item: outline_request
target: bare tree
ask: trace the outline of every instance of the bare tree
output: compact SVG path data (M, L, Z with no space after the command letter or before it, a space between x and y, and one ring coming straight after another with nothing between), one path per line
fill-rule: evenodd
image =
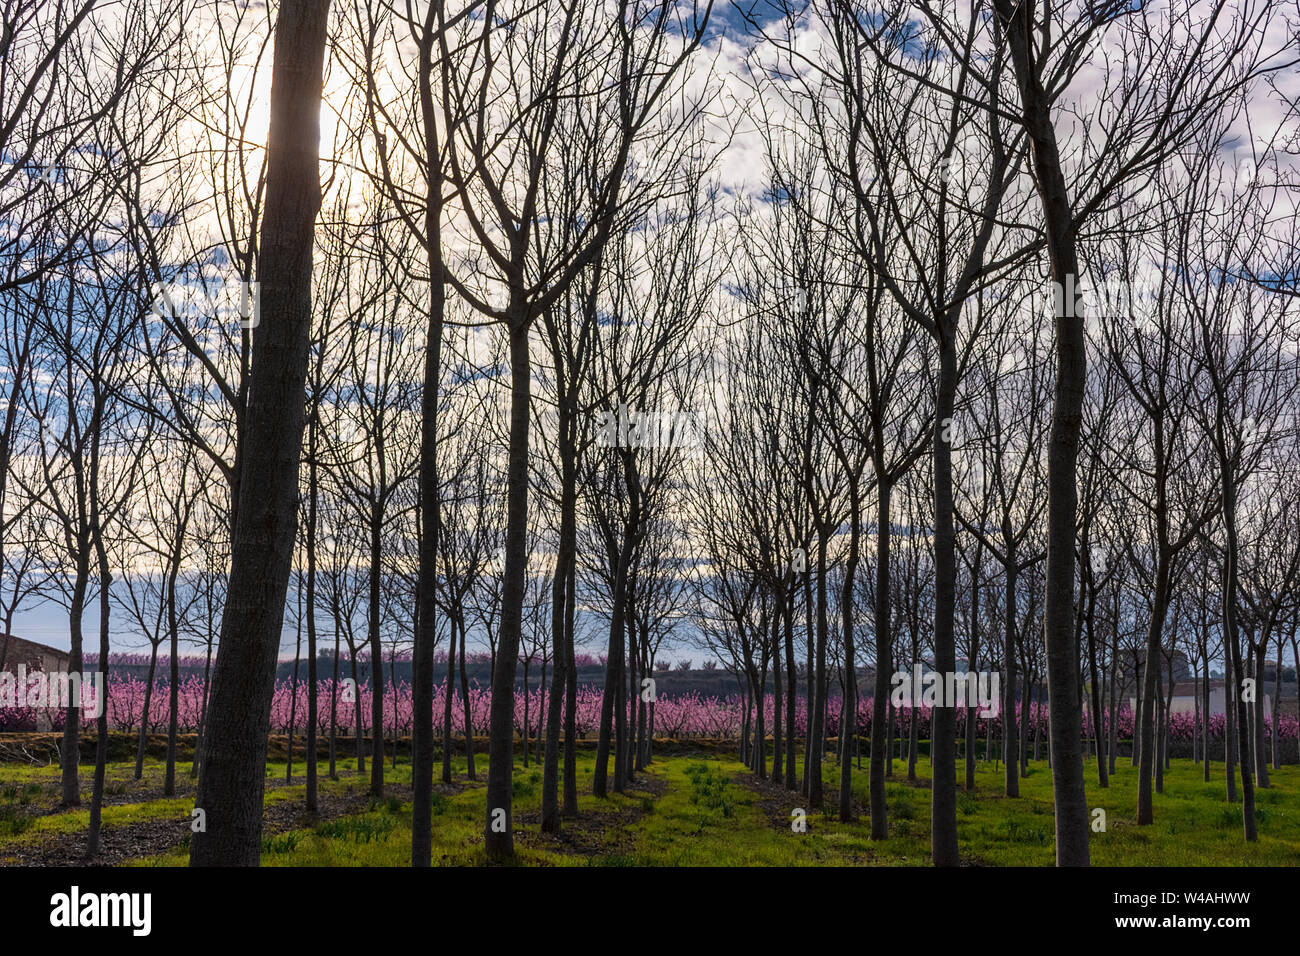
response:
M214 673L211 704L195 807L204 810L208 828L192 836L190 865L257 865L260 859L264 770L275 667L295 538L311 311L312 236L321 198L318 168L319 117L329 0L283 0L277 21L267 158L266 213L262 226L258 267L262 313L268 320L253 341L246 427L241 437L238 517L234 525L230 579Z

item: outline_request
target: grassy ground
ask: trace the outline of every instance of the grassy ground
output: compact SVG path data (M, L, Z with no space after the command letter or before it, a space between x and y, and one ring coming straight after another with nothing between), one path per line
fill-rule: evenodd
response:
M840 769L831 761L825 768L828 809L806 813L806 833L793 830L794 810L807 808L803 797L753 777L738 761L712 754L659 757L626 793L599 800L590 795L594 755L580 752L578 770L581 815L556 836L539 833L541 767L515 766L514 811L518 863L525 865L928 865L930 823L929 764L923 757L915 784L904 781L905 765L895 762L895 777L886 785L892 838L874 843L869 839L866 763L852 774L856 821L843 825L833 810ZM1105 810L1105 831L1092 834L1092 861L1099 865L1300 865L1300 768L1289 766L1273 774L1273 788L1258 792L1260 839L1254 846L1243 843L1240 806L1224 803L1223 764L1214 764L1208 785L1192 761L1175 761L1155 802L1155 825L1134 826L1137 772L1124 760L1107 790L1089 786L1089 806ZM263 864L325 866L408 865L410 841L410 767L387 767L385 798L368 797L368 778L347 769L334 781L321 776L321 811L313 818L302 810L301 762L291 783L284 783L284 763L269 765ZM981 766L975 792L958 794L959 842L966 863L996 865L1049 865L1054 861L1051 774L1045 764L1034 764L1016 799L1002 797L1002 770ZM194 784L182 771L176 797L162 797L162 764L149 761L142 781L134 781L130 763L110 766L104 820L105 862L134 865L185 865ZM79 863L89 809L58 810L58 769L0 765L0 863ZM467 781L463 759L457 761L453 785L437 787L434 809L434 863L459 866L482 863L485 759L479 758L479 781ZM87 770L81 783L88 792L92 777Z

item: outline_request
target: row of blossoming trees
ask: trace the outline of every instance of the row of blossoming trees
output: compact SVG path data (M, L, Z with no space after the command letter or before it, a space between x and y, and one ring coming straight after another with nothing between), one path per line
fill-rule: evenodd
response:
M652 736L665 740L695 739L739 743L746 722L746 701L741 695L717 696L687 693L658 696L653 711ZM170 716L166 686L155 687L148 695L142 678L112 676L107 684L109 729L129 734L165 732ZM364 737L369 731L371 694L368 682L354 686L323 681L316 691L323 700L342 700L341 721L322 709L315 730L323 737L341 736L355 740L357 719ZM305 737L308 694L306 683L282 680L277 683L270 722L274 733ZM65 710L35 702L19 706L0 706L0 731L29 731L43 721L57 732L66 716ZM393 741L409 737L413 722L413 701L410 683L391 685L384 702L384 734ZM199 676L183 677L179 687L179 729L184 733L196 733L201 727L206 687ZM543 735L546 689L537 687L528 694L517 693L515 720L516 733L538 739ZM577 696L577 733L585 740L599 728L602 693L594 688L581 687ZM1168 740L1188 744L1198 741L1203 730L1198 713L1183 710L1169 715ZM907 729L911 724L913 708L905 705L887 712L886 720L893 723L887 734L900 759L908 759ZM1046 707L1034 702L1019 717L1035 753L1040 753L1047 722ZM970 715L976 741L1002 741L1001 716L984 717L964 711L959 719L964 722ZM485 727L490 710L490 692L474 683L468 695L471 728ZM1126 701L1115 714L1117 735L1131 741L1135 724L1133 710ZM1300 724L1293 713L1278 717L1278 741L1295 741ZM856 734L871 737L872 700L859 700ZM1226 714L1215 714L1207 722L1210 742L1225 741ZM928 739L933 708L921 705L914 709L920 739ZM806 736L809 728L806 698L799 698L795 713L794 733ZM830 734L838 738L841 726L841 699L831 699L827 717ZM463 710L456 709L452 725L460 748L467 732ZM776 698L770 693L764 697L764 718L770 727L776 715ZM447 685L435 687L435 707L444 704ZM981 761L998 753L996 746L978 752ZM93 691L86 694L85 703L93 711L97 700ZM95 719L83 715L83 729L92 729ZM1272 718L1266 718L1266 734L1272 740ZM1091 737L1094 729L1089 720L1083 729ZM452 686L449 693L455 698L460 688Z

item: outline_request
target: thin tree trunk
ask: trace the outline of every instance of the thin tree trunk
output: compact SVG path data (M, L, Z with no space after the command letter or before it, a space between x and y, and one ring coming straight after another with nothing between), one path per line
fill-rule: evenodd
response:
M524 715L522 739L523 749L523 766L526 768L530 766L530 752L531 742L529 730L530 726L529 671L529 659L525 659L523 663L523 683Z
M1229 658L1224 683L1225 705L1225 794L1227 803L1235 803L1237 799L1236 774L1237 748L1238 735L1236 728L1238 709L1236 699L1235 677L1230 650L1225 645L1225 655Z
M418 83L426 172L426 192L424 234L426 263L430 273L429 306L424 357L418 484L420 532L416 595L416 627L413 658L412 699L414 713L412 732L412 866L426 867L431 864L434 743L435 739L433 705L437 635L437 560L441 534L438 456L438 410L441 393L441 356L445 303L441 232L442 192L439 106L434 97L433 25L436 5L430 5L419 47ZM444 732L443 777L447 779L450 773L449 756L450 726ZM450 709L444 711L449 725ZM450 679L446 688L450 699Z
M1239 553L1236 510L1237 492L1230 461L1225 458L1223 446L1219 444L1220 488L1225 539L1223 596L1221 601L1224 638L1229 650L1231 671L1234 681L1234 697L1237 702L1237 732L1242 790L1244 839L1248 842L1257 841L1257 823L1255 813L1255 790L1252 775L1252 757L1249 738L1245 735L1248 724L1247 704L1241 691L1244 675L1237 610L1237 599L1239 587L1237 562ZM1219 427L1223 429L1223 409L1221 404L1219 411Z
M507 525L505 547L505 568L496 658L494 663L489 734L489 764L486 799L485 850L489 858L502 859L514 856L512 793L514 733L514 680L521 633L527 554L528 460L531 364L529 353L529 325L519 302L510 303L509 344L511 371L511 399L507 483Z
M467 765L467 777L472 781L477 779L476 773L474 731L466 665L466 625L462 614L454 622L459 634L459 667Z
M368 608L367 622L371 669L371 777L369 791L371 796L379 797L383 795L385 738L383 713L384 685L381 634L381 598L383 505L377 495L371 504L369 553Z
M909 710L909 725L907 755L908 759L907 779L914 782L917 778L916 769L919 753L918 709L913 701L913 705ZM917 662L913 661L913 667L917 667Z
M150 662L144 696L143 709L139 731L134 779L138 781L142 779L143 765L145 757L148 722L148 715L152 700L152 696L156 673L156 666L159 642L151 642Z
M1013 550L1008 553L1004 569L1006 578L1004 604L1004 640L1003 649L1005 676L1004 683L1004 699L1002 707L1003 726L1004 793L1009 797L1018 797L1020 768L1019 749L1019 733L1016 716L1016 674L1017 592L1015 555Z
M1275 682L1270 711L1269 737L1271 748L1272 766L1274 770L1280 769L1279 732L1279 712L1282 683L1282 669L1283 641L1279 633L1277 661L1275 669Z
M1081 718L1076 693L1078 650L1073 641L1074 553L1077 512L1076 470L1086 375L1086 347L1081 309L1063 308L1055 321L1056 375L1048 457L1047 575L1044 625L1052 743L1057 865L1086 866L1089 862L1089 810L1086 799L1081 746ZM1032 56L1030 7L1008 0L995 0L996 11L1006 32L1020 95L1022 117L1033 155L1032 167L1042 208L1052 277L1058 288L1073 290L1079 274L1074 221L1042 75Z
M361 722L361 696L356 655L356 649L350 646L350 661L353 687L354 735L356 754L357 771L359 775L365 773L365 766L364 737Z
M1107 750L1107 760L1108 776L1113 776L1116 770L1116 766L1118 739L1118 701L1119 690L1118 686L1119 676L1118 648L1113 646L1109 696L1109 732Z
M772 782L779 784L784 782L784 750L783 721L784 689L782 685L781 638L781 613L774 613L772 617L771 645L772 651L774 699L773 730L773 767ZM784 601L778 589L773 589L774 604L784 605ZM767 635L763 635L763 639L767 640Z
M97 534L96 550L98 558L100 582L99 607L99 660L105 676L100 691L103 698L98 705L96 756L88 831L87 856L92 859L98 855L101 833L102 811L108 753L108 706L109 684L107 678L110 647L111 579L107 557L102 538ZM98 524L98 506L94 505L95 523Z
M314 405L308 425L308 493L305 538L306 560L305 589L305 607L308 653L307 681L308 685L308 706L306 748L306 782L305 807L308 813L316 814L318 807L318 715L317 630L315 613L316 597L316 565L315 556L318 502L317 445L317 413Z
M554 666L545 740L541 816L541 832L558 833L561 829L560 797L560 739L563 697L569 679L568 666L568 652L565 640L565 624L568 577L576 540L576 471L572 462L570 436L571 425L567 401L561 400L559 404L559 434L561 461L560 525L555 574L552 583L551 632Z
M442 758L442 782L449 785L452 780L453 712L455 687L456 634L453 623L449 628L449 648L447 656L447 670L444 684Z
M1097 653L1098 649L1095 631L1096 591L1090 586L1088 592L1085 626L1088 637L1088 658L1090 673L1090 708L1091 706L1099 788L1107 789L1109 784L1103 741L1106 730L1105 726L1104 699Z
M1203 782L1207 783L1211 782L1210 755L1210 696L1211 692L1209 676L1209 662L1208 655L1203 655L1203 666L1204 676L1198 699L1200 703L1200 711L1199 728L1201 733L1203 762Z
M889 769L889 740L885 736L892 725L879 719L881 714L892 714L891 688L893 681L893 647L889 638L893 625L889 613L889 564L891 557L892 534L891 499L893 487L883 468L883 453L875 456L876 478L876 601L872 611L876 636L876 684L871 699L871 765L867 767L867 790L871 800L871 840L889 840L889 811L885 795L885 775ZM819 544L821 558L825 556L824 546Z
M1262 789L1270 788L1266 733L1263 685L1268 641L1268 635L1266 631L1262 636L1259 644L1254 647L1254 657L1252 672L1255 679L1255 700L1252 707L1253 733L1257 786Z
M563 815L569 819L578 816L576 754L577 672L574 633L576 614L576 565L572 557L569 562L565 604L564 646L567 661L566 672L565 697Z
M805 723L804 744L805 748L802 792L805 797L811 793L811 770L814 764L813 752L815 747L815 712L817 705L815 653L815 631L811 573L805 568L803 582L805 629L806 674L805 679Z
M71 701L66 711L61 744L61 806L65 808L81 805L79 776L80 732L79 701ZM85 558L79 558L70 603L69 621L70 643L69 671L76 673L83 671L83 617L88 574ZM105 686L107 686L108 660L104 659L98 663L105 675ZM81 555L86 555L86 546L79 548Z
M841 822L851 822L853 818L852 795L852 746L857 738L857 689L855 663L854 604L853 595L855 575L859 558L861 520L858 504L857 476L850 476L850 531L841 598L841 608L845 679L841 718L841 752L839 804L839 818ZM878 567L887 563L878 559Z
M942 682L956 672L956 650L954 629L956 573L951 436L958 378L955 322L944 316L939 322L939 372L936 393L933 452L934 518L934 623L933 634L934 664ZM939 703L932 711L930 728L931 788L931 855L934 866L953 867L959 864L956 815L955 742L955 703L941 697Z
M1143 698L1141 712L1141 743L1137 813L1137 825L1150 825L1153 821L1152 786L1156 760L1158 690L1162 635L1168 607L1170 557L1167 552L1163 515L1157 514L1160 542L1156 563L1154 593L1146 640L1146 657L1143 680Z
M821 810L824 800L824 790L822 765L825 748L827 697L827 650L828 628L827 583L826 579L828 550L828 533L819 525L817 532L817 546L816 585L817 596L816 619L816 670L817 696L815 712L809 715L814 723L811 748L807 758L810 762L808 803L811 810Z
M292 776L294 736L295 735L297 702L296 693L301 654L302 630L301 603L301 591L298 591L298 617L297 621L294 666L290 684L291 695L290 718L288 732L286 770L286 783L291 782Z
M1157 742L1155 768L1155 793L1163 793L1164 751L1165 741L1166 719L1167 714L1165 704L1162 674L1157 673Z
M203 684L203 698L194 754L191 762L190 777L197 777L199 768L199 755L202 749L202 743L207 720L208 702L208 692L213 650L211 639L207 643Z
M336 626L334 637L334 650L332 666L332 680L330 714L330 728L328 744L329 776L330 780L337 780L337 712L339 673L339 659L340 651L338 630Z

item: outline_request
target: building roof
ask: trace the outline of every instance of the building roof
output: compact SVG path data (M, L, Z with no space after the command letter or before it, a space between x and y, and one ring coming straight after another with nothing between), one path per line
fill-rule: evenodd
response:
M0 657L4 659L3 671L13 671L20 664L26 665L29 669L43 666L43 662L51 657L64 664L71 658L68 651L9 635L0 634Z
M1173 688L1173 696L1189 696L1196 693L1203 693L1203 683L1207 683L1211 691L1222 691L1225 682L1221 679L1212 678L1205 682L1199 679L1193 680L1181 680L1176 682ZM1168 693L1169 687L1164 687L1164 693Z
M1185 680L1176 682L1173 691L1173 697L1185 697L1203 693L1201 680ZM1283 681L1281 685L1281 697L1291 697L1295 696L1297 686L1295 682ZM1223 679L1213 678L1208 681L1209 690L1214 693L1223 691L1224 683ZM1258 686L1267 694L1272 694L1275 685L1273 679L1267 679L1260 682ZM1167 686L1162 692L1168 694Z

